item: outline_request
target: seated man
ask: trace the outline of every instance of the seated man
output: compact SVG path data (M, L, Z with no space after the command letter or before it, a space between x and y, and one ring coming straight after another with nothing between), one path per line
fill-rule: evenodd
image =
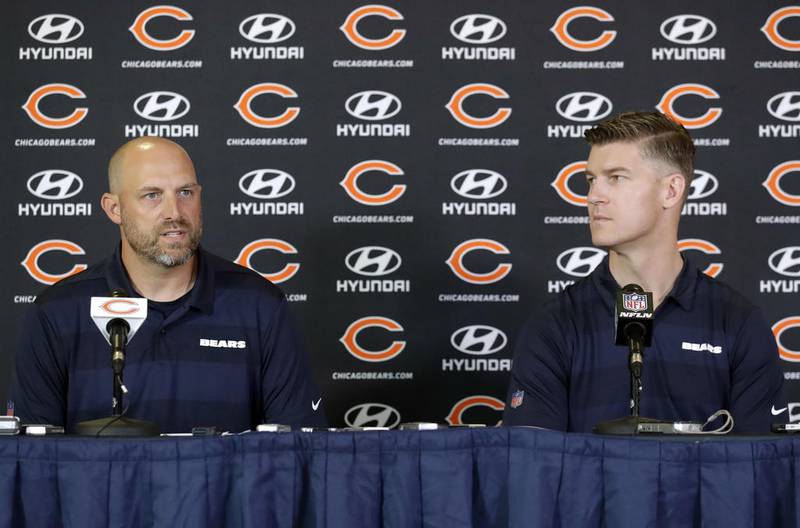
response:
M677 243L679 219L693 173L694 144L685 129L660 113L621 113L586 132L586 139L591 146L586 173L589 185L588 210L593 245L609 250L608 257L587 277L567 289L526 322L517 341L503 424L508 425L531 425L565 431L590 432L597 423L630 415L630 382L627 347L614 345L614 319L615 293L623 286L634 282L653 294L655 309L652 345L644 351L640 416L670 421L686 420L703 422L720 408L732 412L736 432L769 433L771 422L788 422L782 391L783 380L775 340L762 314L750 302L723 283L708 277L681 256Z
M31 308L20 330L12 392L17 414L24 422L63 425L69 433L78 422L111 415L112 395L111 358L107 342L90 317L90 297L107 297L113 289L123 289L129 296L148 298L147 319L127 346L125 415L158 423L162 432L186 432L194 426L218 426L236 433L262 423L281 423L297 426L324 426L326 421L319 394L311 380L308 364L281 290L256 273L198 248L202 230L200 188L191 159L179 145L163 138L147 137L129 141L114 154L109 165L109 192L102 196L101 206L112 222L120 226L121 242L111 257L46 289Z

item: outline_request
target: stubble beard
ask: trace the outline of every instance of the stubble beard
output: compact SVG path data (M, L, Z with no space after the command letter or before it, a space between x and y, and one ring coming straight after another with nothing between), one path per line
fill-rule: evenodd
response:
M182 219L163 223L158 226L148 233L143 230L131 219L123 213L121 225L122 230L128 243L135 253L140 256L164 267L169 268L180 266L189 262L196 253L202 233L202 219L198 220L198 225L194 226ZM180 229L186 231L188 238L187 243L178 242L166 243L163 248L160 244L160 233L171 229Z

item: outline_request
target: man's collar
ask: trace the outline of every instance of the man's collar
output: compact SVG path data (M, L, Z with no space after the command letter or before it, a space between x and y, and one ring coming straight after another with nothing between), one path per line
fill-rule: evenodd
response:
M690 260L682 256L683 265L670 292L666 295L665 300L672 299L685 310L690 311L693 304L698 278L698 269ZM601 295L603 303L613 312L616 293L622 286L617 283L610 271L608 255L590 276Z
M213 309L214 289L214 271L210 265L208 255L201 247L196 252L198 270L194 285L187 300L187 304L206 313L211 313ZM106 270L105 274L109 287L109 291L116 289L121 289L131 296L137 295L130 280L121 258L121 244L118 244Z

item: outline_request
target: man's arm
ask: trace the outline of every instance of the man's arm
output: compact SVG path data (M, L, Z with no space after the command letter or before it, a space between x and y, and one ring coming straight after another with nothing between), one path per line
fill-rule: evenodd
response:
M543 311L529 319L525 324L517 341L514 354L511 381L508 392L502 425L529 425L564 431L569 427L569 363L566 352L567 348L563 333L551 313Z
M783 376L775 339L761 312L754 309L742 325L736 338L731 367L731 398L730 409L735 421L734 430L739 433L765 434L770 432L770 425L774 422L788 422L789 420L783 388Z
M66 366L62 364L57 354L57 341L54 331L42 309L34 303L26 312L18 332L15 363L11 393L11 397L15 407L15 413L24 423L44 423L64 426L66 417L66 393L67 381Z
M262 406L264 423L279 423L299 427L304 426L325 427L327 423L321 397L313 381L305 350L289 311L288 304L284 297L277 307L262 342L263 361L261 374L263 399Z

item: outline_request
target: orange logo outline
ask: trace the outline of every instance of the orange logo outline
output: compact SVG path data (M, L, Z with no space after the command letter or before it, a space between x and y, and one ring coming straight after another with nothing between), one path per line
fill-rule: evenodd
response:
M41 283L47 285L51 285L61 280L70 276L86 270L88 266L84 264L76 264L67 272L60 274L51 274L44 271L40 268L38 261L41 256L48 252L58 250L63 251L71 255L85 255L83 248L73 242L61 239L50 239L41 242L33 246L27 254L24 260L20 263L32 278Z
M800 351L795 351L787 348L782 345L780 338L783 333L784 332L792 328L800 328L800 316L791 316L780 320L772 326L772 331L775 337L779 355L781 359L792 362L800 362Z
M276 83L260 83L247 88L241 95L234 107L243 119L250 124L257 127L270 129L285 126L292 122L300 114L300 107L287 107L286 111L280 115L275 117L262 117L255 113L251 108L252 100L259 95L268 94L276 94L284 98L295 98L299 95L291 88L282 84Z
M772 169L767 179L762 184L776 201L788 206L800 206L800 195L789 194L780 187L780 182L781 178L790 173L800 171L800 160L793 160L779 164Z
M264 250L275 250L285 254L297 254L298 250L291 244L282 240L270 238L265 238L252 241L242 248L234 263L250 269L257 273L274 284L278 284L286 281L293 277L300 269L300 264L295 262L288 263L279 271L272 273L264 273L260 272L253 267L250 262L253 255L258 252Z
M406 184L395 184L385 193L378 195L370 194L366 193L359 188L357 182L359 177L369 171L381 171L394 176L404 175L403 170L393 163L383 160L365 160L355 165L349 169L345 176L339 183L353 200L365 205L374 206L380 206L387 205L399 199L405 192L407 187Z
M505 90L497 86L486 83L472 83L463 86L454 92L451 98L445 106L455 120L463 125L475 129L483 129L492 128L500 125L510 117L512 110L510 107L501 107L495 113L490 116L481 118L474 117L466 113L463 108L463 103L466 98L478 94L488 95L496 99L508 99L510 96Z
M132 314L138 312L140 308L139 304L133 301L125 299L112 299L98 306L98 307L109 313L115 315L127 315ZM115 304L121 304L128 305L128 306L132 305L132 307L127 309L120 310L112 309L111 306Z
M512 268L512 264L508 263L501 263L492 271L485 273L475 273L466 269L463 264L463 259L467 253L477 250L485 250L490 251L495 254L510 254L510 250L504 245L496 241L488 239L471 239L463 242L454 249L449 257L445 262L457 277L469 283L482 285L489 284L500 281L508 275Z
M167 16L182 21L194 20L190 13L178 7L167 5L160 5L148 8L141 12L136 18L133 23L128 29L134 36L139 43L152 50L159 51L170 51L178 49L184 46L193 39L196 30L183 30L175 38L166 40L157 39L148 34L146 29L146 25L151 19L162 16Z
M772 44L781 49L795 52L800 51L800 41L787 39L779 33L778 29L779 23L787 18L800 16L800 6L786 6L775 11L770 15L764 25L759 29L765 34L767 38Z
M567 165L559 171L558 175L551 183L551 185L562 199L568 203L575 206L584 207L588 206L588 200L587 196L576 193L569 188L569 180L575 175L586 171L587 165L587 161L577 161Z
M69 84L59 83L50 83L39 87L32 92L22 107L21 107L34 122L43 127L53 129L65 129L76 125L82 121L88 113L88 108L84 107L78 107L68 116L61 118L53 118L45 116L39 109L39 104L42 99L48 96L56 94L65 95L73 99L86 99L85 93L78 88Z
M485 406L497 411L502 411L505 407L504 402L491 396L485 395L475 395L461 399L452 407L450 412L445 419L450 425L464 425L462 421L462 416L464 412L473 407Z
M379 16L391 20L403 20L403 15L391 7L374 4L358 7L349 14L340 29L351 43L362 49L374 51L387 49L396 45L406 36L406 29L395 29L388 36L381 39L369 39L360 34L357 28L358 22L365 17L370 16Z
M613 30L605 30L596 38L592 40L578 40L571 36L568 31L568 27L569 23L578 18L587 17L604 22L614 22L613 16L605 10L591 6L577 6L563 12L558 18L550 30L561 44L574 51L585 52L597 51L606 47L616 38L617 31Z
M674 103L680 97L688 94L701 96L706 99L719 99L719 94L713 89L705 85L694 83L684 83L672 87L664 93L656 108L661 112L688 129L697 129L709 126L719 119L722 113L722 108L718 107L712 107L707 110L705 114L695 118L685 117L677 113L674 109Z
M358 334L363 330L370 327L378 327L383 328L391 332L400 332L404 331L403 327L395 321L386 317L376 316L367 316L359 319L350 324L343 335L339 340L350 354L360 360L370 362L384 362L392 359L401 353L404 349L406 345L406 341L393 341L390 346L382 350L376 351L369 351L360 346L357 341Z
M702 239L692 238L689 238L678 241L678 248L680 251L689 250L697 250L710 255L717 255L722 253L720 248L711 242ZM718 276L723 269L724 265L723 263L710 263L702 272L713 278Z

